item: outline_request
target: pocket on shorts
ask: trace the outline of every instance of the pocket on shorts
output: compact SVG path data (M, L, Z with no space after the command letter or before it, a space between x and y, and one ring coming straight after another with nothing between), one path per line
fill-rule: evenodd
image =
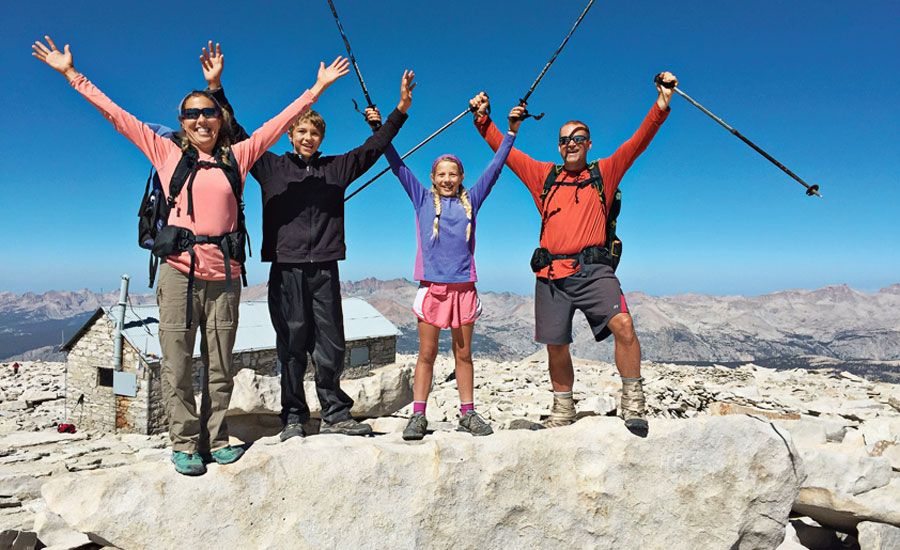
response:
M239 317L240 287L234 288L230 291L224 290L216 297L213 309L214 313L213 318L213 326L217 329L224 329L228 330L233 329L237 326Z

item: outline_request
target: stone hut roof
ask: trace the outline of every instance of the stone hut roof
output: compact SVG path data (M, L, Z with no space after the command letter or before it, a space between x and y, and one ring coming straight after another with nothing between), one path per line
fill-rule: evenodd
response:
M233 353L274 349L276 337L265 301L245 301L240 303L240 320ZM342 302L346 342L382 337L395 336L400 334L398 328L367 302L359 298L344 298ZM157 305L142 305L126 307L124 338L148 362L156 361L162 356L158 340L159 312ZM61 349L68 352L98 318L105 315L114 323L115 308L99 308ZM200 338L198 336L193 357L200 357Z

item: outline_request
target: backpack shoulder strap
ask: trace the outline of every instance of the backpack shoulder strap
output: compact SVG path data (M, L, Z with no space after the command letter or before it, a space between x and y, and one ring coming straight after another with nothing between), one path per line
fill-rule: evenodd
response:
M590 173L591 184L597 191L600 197L601 205L606 209L607 204L603 182L602 175L599 169L599 161L590 162L587 167Z
M543 204L550 190L556 183L558 177L564 167L561 165L554 165L548 174L545 180L543 188L540 197L541 203Z

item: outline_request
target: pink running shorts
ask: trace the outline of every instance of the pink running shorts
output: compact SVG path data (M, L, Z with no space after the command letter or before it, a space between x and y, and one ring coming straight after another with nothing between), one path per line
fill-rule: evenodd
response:
M474 282L456 283L435 283L422 281L416 295L412 310L418 319L431 325L442 328L458 328L463 325L474 323L480 316L482 312L482 305L477 293Z

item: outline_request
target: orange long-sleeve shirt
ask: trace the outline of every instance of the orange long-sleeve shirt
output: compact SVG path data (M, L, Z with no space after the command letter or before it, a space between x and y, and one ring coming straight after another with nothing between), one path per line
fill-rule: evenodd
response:
M545 181L554 167L554 163L537 161L514 147L505 162L529 190L541 215L559 210L546 218L540 245L554 254L576 254L586 247L594 245L603 245L606 240L606 212L603 207L598 193L590 186L580 190L574 186L560 186L550 190L542 205L541 196ZM610 203L623 176L640 154L645 150L668 115L669 111L663 111L655 103L635 133L610 156L599 160L599 168L603 179L604 193ZM476 128L495 152L504 137L487 115L475 120ZM553 265L538 272L536 276L548 278L551 268L554 279L564 278L577 272L579 268L574 260L554 260ZM564 183L576 183L590 178L590 172L586 168L578 173L562 170L555 181Z

